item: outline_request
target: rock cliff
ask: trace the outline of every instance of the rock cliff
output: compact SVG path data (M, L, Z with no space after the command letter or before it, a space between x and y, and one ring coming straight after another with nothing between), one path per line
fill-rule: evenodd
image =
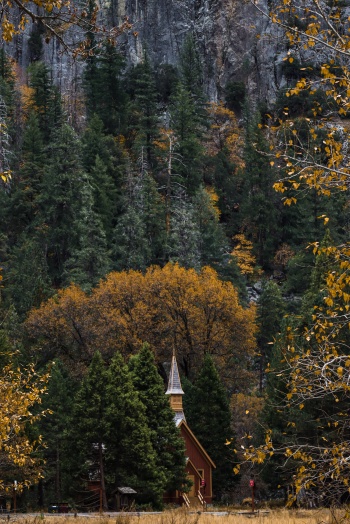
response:
M141 60L144 48L146 48L154 64L176 64L182 44L186 35L191 32L195 37L203 62L205 89L211 100L216 100L223 96L224 87L228 81L243 81L251 98L263 100L269 104L274 101L277 91L282 85L281 62L285 52L285 44L276 27L268 22L249 1L235 0L100 0L100 12L104 22L108 25L118 25L126 15L132 24L132 30L121 37L119 44L128 61L133 64ZM52 70L56 82L68 96L70 90L79 89L82 65L63 53L61 47L53 40L44 46L44 58ZM28 43L31 30L29 26L25 33L16 39L9 47L11 53L25 70L29 62ZM76 35L69 35L73 40Z

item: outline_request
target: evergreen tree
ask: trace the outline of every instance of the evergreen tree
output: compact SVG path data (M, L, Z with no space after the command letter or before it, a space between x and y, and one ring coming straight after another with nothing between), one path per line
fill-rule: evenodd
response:
M138 392L140 399L146 408L146 414L148 426L151 432L151 440L156 456L157 469L163 472L166 482L165 491L181 490L186 482L185 461L185 451L184 442L174 421L174 415L164 391L164 384L158 372L155 362L154 355L148 344L144 344L138 354L130 359L129 366L134 386Z
M170 222L168 225L168 234L166 247L168 260L172 262L177 262L184 267L200 269L200 233L196 219L194 206L189 200L184 191L177 191L171 203L170 212Z
M127 485L132 487L139 493L138 498L145 502L152 502L155 507L162 507L162 497L167 481L163 470L157 463L156 453L152 446L152 438L147 419L146 409L133 385L130 373L121 356L118 352L113 358L108 370L106 412L109 428L107 432L106 449L106 461L109 477L114 487Z
M13 303L22 319L31 308L38 307L44 300L48 299L52 292L51 282L49 277L46 256L46 241L45 237L40 230L33 234L29 235L25 232L19 237L17 242L12 248L9 255L9 261L8 282L4 293L7 303Z
M91 30L86 32L86 38L87 54L83 78L83 88L85 93L86 99L85 103L88 116L89 119L97 112L98 100L101 94L100 91L100 84L97 63L98 49L95 32L92 29L94 24L93 20L95 19L98 9L95 0L88 0L86 4L86 16L88 23L90 23Z
M145 224L141 213L131 205L128 205L126 211L118 220L117 226L114 231L114 238L113 255L114 265L117 270L132 269L145 270L149 265L151 258L151 249L146 234Z
M216 194L202 187L196 192L193 201L196 221L199 231L199 245L201 266L209 265L215 267L219 265L223 265L225 252L227 253L226 239L221 224L219 223L220 211L215 205Z
M113 227L116 220L116 216L120 211L121 190L116 187L113 179L108 172L108 166L105 161L97 154L95 161L95 163L89 174L89 178L93 199L93 209L96 215L100 217L106 237L108 243L110 243L112 237Z
M46 229L47 241L47 260L50 276L55 286L61 284L63 271L66 263L78 245L78 232L72 229L72 225L77 223L80 214L83 213L81 196L83 192L83 188L87 183L87 178L82 169L80 153L80 142L74 131L66 124L58 129L55 134L48 150L49 159L46 171L42 182L40 199L39 200L40 208L37 219L38 226Z
M115 135L123 132L124 130L127 112L127 98L126 93L122 86L121 79L121 75L124 64L122 56L110 42L106 42L96 55L89 57L84 79L84 86L86 94L86 101L89 118L96 114L102 120L105 132Z
M103 510L107 510L106 475L105 469L107 461L106 456L106 448L107 434L111 432L111 428L108 413L109 405L107 391L108 376L101 354L96 352L92 360L87 373L75 397L69 436L71 444L69 461L76 478L99 480L102 497ZM119 434L115 431L115 437L118 442Z
M276 203L278 198L273 190L274 174L269 158L264 153L268 152L268 145L259 126L259 117L254 119L247 115L246 131L245 160L245 166L243 175L242 198L240 208L241 230L247 231L247 238L253 242L255 255L259 264L264 268L268 268L277 245L279 232L277 218L277 207Z
M152 168L156 165L155 148L156 150L155 142L159 135L158 125L159 121L157 103L157 94L155 80L155 75L150 62L148 54L145 51L143 62L137 65L131 75L133 81L132 90L131 113L131 121L129 124L133 134L137 131L133 139L134 149L137 152L144 148L145 159L148 168Z
M39 210L39 200L45 163L45 157L42 137L36 116L32 110L27 120L23 138L21 165L12 178L11 190L8 194L3 207L4 216L3 221L7 228L9 243L9 279L4 294L6 300L13 302L19 314L24 315L31 307L39 306L42 300L47 299L51 292L51 287L46 258L46 241L44 232L37 222Z
M228 397L215 366L211 356L206 354L201 368L192 387L185 389L184 402L184 409L189 426L217 466L213 473L213 490L219 500L225 491L231 488L234 479L232 469L232 452L225 443L232 437L230 428L231 418ZM186 388L186 382L182 385Z
M180 77L184 88L190 95L192 100L196 107L197 111L202 111L202 117L203 115L204 104L203 81L203 73L201 61L193 34L188 34L184 40L182 47L180 51L179 62Z
M29 80L29 85L33 91L31 102L39 121L39 126L43 136L44 142L47 143L51 137L52 132L62 123L62 113L61 98L56 86L54 88L48 67L42 62L35 62L28 68Z
M124 197L124 213L119 217L114 232L114 247L113 251L115 267L120 270L125 269L145 269L160 256L161 251L162 239L164 236L164 224L163 207L153 179L142 167L141 171L135 173L129 172Z
M11 190L9 197L8 208L7 212L10 218L9 229L13 242L25 231L27 235L33 234L35 218L38 212L38 197L40 193L42 179L45 162L45 158L42 134L39 127L38 119L34 111L30 111L24 130L21 158L21 165L13 178Z
M171 100L170 111L170 125L177 139L177 148L173 163L173 169L178 178L178 181L184 185L190 195L193 195L200 185L203 177L202 166L203 156L204 150L201 141L203 134L203 123L200 117L196 106L193 101L190 91L180 82Z
M127 162L127 157L120 142L110 135L105 135L103 128L103 123L99 116L94 115L89 121L82 138L82 159L84 168L90 176L91 184L93 188L94 198L94 209L101 218L108 242L110 244L114 227L118 216L121 212L123 180L125 173Z
M281 324L285 311L285 307L281 291L277 284L271 280L264 282L262 292L259 298L258 302L257 321L259 328L257 339L259 354L258 362L259 366L259 382L261 392L265 384L265 368L270 363L271 353L271 345L279 332Z
M4 48L0 48L0 97L1 103L6 109L6 131L11 139L11 144L15 144L19 142L19 138L21 126L16 109L19 97L16 88L16 80L11 59L5 52ZM4 135L5 128L3 126L1 135ZM3 109L0 114L3 118ZM1 143L3 140L2 136Z
M69 463L71 441L68 437L71 428L72 420L70 420L70 415L74 409L74 392L76 391L77 385L67 372L60 361L56 360L52 367L48 386L47 395L44 397L42 405L44 409L48 409L52 412L41 420L38 426L39 431L42 436L46 446L43 453L45 460L45 468L43 484L44 492L48 502L54 500L58 502L62 502L71 496L71 488L70 461Z
M69 284L73 282L79 285L86 291L97 285L100 279L106 275L111 267L111 262L108 255L106 239L101 220L95 212L93 208L93 203L92 188L89 180L86 175L81 181L80 202L80 209L77 210L76 216L72 224L72 228L75 232L76 237L76 245L72 247L69 257L64 265L63 278L63 283Z
M44 32L44 28L42 24L34 23L29 37L28 42L29 58L30 62L35 62L41 60L43 53L43 45L42 36Z

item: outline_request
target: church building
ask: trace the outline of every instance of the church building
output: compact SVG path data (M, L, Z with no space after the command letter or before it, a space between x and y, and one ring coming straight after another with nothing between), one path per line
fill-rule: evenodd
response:
M182 398L184 394L181 383L176 358L173 353L168 385L166 394L169 395L170 404L174 412L175 422L180 431L185 443L186 465L187 475L193 484L189 493L185 494L177 491L170 493L166 493L164 497L164 503L170 503L183 504L195 506L199 503L204 504L212 503L213 492L212 479L212 471L216 466L191 430L187 423L183 409Z

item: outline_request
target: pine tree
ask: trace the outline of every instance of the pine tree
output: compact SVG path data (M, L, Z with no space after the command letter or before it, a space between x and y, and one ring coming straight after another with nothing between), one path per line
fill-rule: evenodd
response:
M258 264L264 268L268 268L278 242L279 234L276 209L276 203L278 199L273 189L274 175L268 156L264 154L268 151L268 145L259 126L259 116L253 119L248 114L246 126L246 143L244 155L245 165L243 176L242 199L240 207L241 225L241 231L248 233L247 238L254 243L254 253L257 258Z
M143 220L142 213L131 205L128 205L126 211L119 219L114 231L114 237L113 256L114 266L116 270L131 269L145 270L149 266L151 258L151 249L146 234L146 228Z
M73 282L81 286L83 290L88 291L98 283L100 279L106 275L111 267L111 263L108 252L105 231L104 233L102 222L93 208L93 195L89 177L85 175L81 177L80 205L72 224L72 228L75 232L76 238L76 245L71 248L70 256L65 263L62 277L64 285Z
M16 80L11 60L2 47L0 50L0 98L1 102L6 108L6 119L7 131L12 143L19 142L18 137L21 126L18 120L18 115L16 115L16 105L18 101L18 94L16 90ZM4 128L2 128L2 134L4 134Z
M148 426L146 409L133 385L130 373L121 356L118 352L113 358L108 370L107 387L106 412L109 428L106 434L106 458L107 470L113 486L132 486L138 493L138 498L145 502L152 502L155 507L161 507L163 494L167 480L162 469L157 466L156 453L152 445L151 431Z
M258 302L257 321L259 328L257 339L259 351L259 382L260 392L263 389L265 381L265 370L270 361L272 344L280 330L281 324L285 311L285 306L280 289L276 283L272 281L266 281L263 286L262 292L259 298Z
M70 427L71 453L69 460L77 478L99 480L102 497L103 510L107 510L106 476L105 469L107 461L106 454L106 447L107 435L111 430L108 413L109 407L107 391L108 375L101 354L96 352L92 360L87 373L74 399L74 405ZM116 431L115 436L118 441L119 435Z
M128 100L125 91L122 86L121 79L121 75L124 64L122 56L110 42L106 42L98 52L89 57L84 77L84 87L86 94L86 100L89 119L96 114L102 120L105 132L115 135L123 132L124 130L127 112L127 104Z
M39 229L33 234L28 235L25 231L18 239L16 243L12 248L9 254L9 260L8 283L4 291L4 295L7 301L14 304L19 315L23 318L29 310L34 307L39 307L44 300L48 299L52 292L51 282L49 277L46 256L46 246L45 237Z
M188 34L184 40L182 47L180 51L179 62L180 77L185 90L190 93L192 100L195 105L197 110L203 110L204 106L203 79L203 73L201 61L193 34Z
M166 248L166 254L169 261L173 262L177 262L184 267L200 269L200 234L198 224L196 219L194 206L184 192L180 190L175 193L170 208L170 222L168 228L168 232Z
M45 157L42 133L40 131L38 119L34 111L30 111L24 130L21 159L21 165L13 178L11 190L9 197L8 208L7 212L10 217L9 229L14 242L25 230L27 235L33 233L35 219L38 212L38 197L40 193L42 179L45 162Z
M219 265L223 265L225 252L227 253L226 239L221 224L219 223L220 213L219 209L215 206L216 198L216 194L212 191L208 190L201 186L194 196L193 203L195 211L195 218L198 225L200 242L199 243L201 266L209 265L215 267Z
M231 488L234 479L232 469L232 452L225 443L233 436L230 428L231 418L228 397L217 371L211 356L207 354L204 359L203 364L191 388L185 389L184 402L184 409L189 426L216 465L216 469L213 472L213 490L219 500L225 491Z
M42 132L45 143L49 141L53 132L62 122L62 113L61 98L56 87L53 85L49 69L43 62L35 62L28 68L29 80L29 86L32 88L33 92L31 99L31 104L37 115L41 132Z
M50 277L56 286L62 283L62 275L67 261L78 244L78 232L71 227L75 224L82 210L81 196L83 187L87 182L86 174L82 171L80 142L73 130L68 125L64 125L56 131L48 149L49 161L42 182L39 203L40 207L37 219L37 223L40 228L46 229L47 243L47 260Z
M155 82L155 75L150 62L148 54L145 51L143 62L137 65L132 73L133 82L133 94L131 104L131 125L133 134L136 131L133 148L138 153L143 147L146 162L149 169L154 167L156 163L155 148L155 142L159 135L159 121L157 103L157 94Z
M71 465L69 459L71 442L69 438L70 427L72 423L70 419L70 415L74 409L74 394L77 388L77 384L69 375L60 361L56 360L52 367L48 387L47 394L43 400L43 408L48 409L51 411L46 417L42 419L39 425L39 430L46 445L43 453L45 460L45 468L43 484L44 492L48 502L53 500L60 502L67 500L67 497L71 495L70 491L72 478L70 473Z
M165 491L181 490L186 481L185 462L185 452L184 443L176 426L174 420L174 415L164 391L164 384L158 372L155 362L155 357L148 344L144 344L138 354L130 359L129 366L134 386L138 392L140 399L146 408L146 414L148 426L151 432L151 441L156 454L157 469L163 473L166 480Z
M94 115L89 121L86 129L82 137L82 160L84 168L90 176L91 184L93 188L94 198L94 209L101 218L108 242L111 242L113 230L118 216L121 212L122 198L123 178L125 174L127 162L127 157L120 142L110 135L105 135L103 128L103 123L99 116Z
M170 125L177 139L177 148L176 155L173 162L173 168L174 172L178 177L179 182L183 184L190 195L193 195L202 182L202 163L204 150L201 141L203 134L203 123L199 114L198 109L194 103L190 92L181 81L171 99L170 110Z
M114 247L113 251L115 268L119 270L126 269L138 269L145 270L150 264L155 262L161 255L162 238L164 238L164 224L163 207L153 179L143 167L138 171L128 173L124 196L124 213L119 217L114 232Z

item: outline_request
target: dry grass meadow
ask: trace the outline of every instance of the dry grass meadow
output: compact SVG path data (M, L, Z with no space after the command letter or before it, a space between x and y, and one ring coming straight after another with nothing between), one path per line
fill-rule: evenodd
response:
M270 512L261 510L253 515L248 513L243 514L236 511L225 513L193 513L180 509L179 510L167 511L160 514L154 514L140 513L139 515L131 514L99 515L91 515L84 517L65 516L57 515L31 517L27 515L12 515L10 521L16 520L17 524L250 524L339 524L350 523L350 517L346 516L344 510L339 510L333 511L324 509L312 510L290 510L286 509L276 510Z

